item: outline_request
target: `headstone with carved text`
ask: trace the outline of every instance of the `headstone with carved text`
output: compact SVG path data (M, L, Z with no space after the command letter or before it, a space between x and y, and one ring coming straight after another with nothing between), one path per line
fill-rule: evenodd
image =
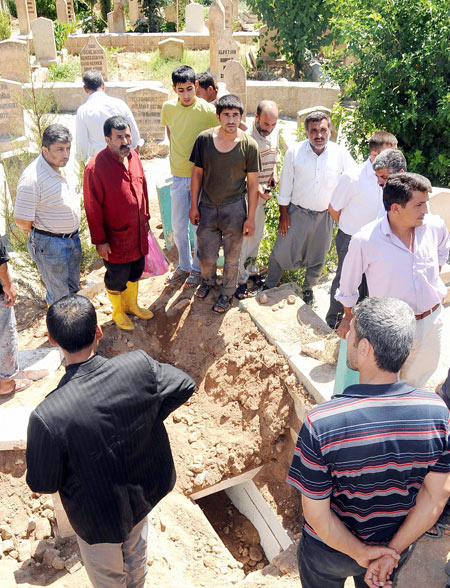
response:
M213 0L209 10L208 24L210 45L210 70L213 75L217 76L218 72L217 47L217 44L221 37L225 28L225 12L222 3L218 0Z
M74 4L73 0L66 0L67 2L67 6L69 22L75 22L76 18L75 17L75 13Z
M24 136L25 135L24 114L23 109L19 102L22 98L22 83L0 78L0 153L12 150L16 145L15 140L22 146L27 142Z
M5 40L0 42L0 71L2 76L6 79L19 82L30 82L30 69L28 51L28 46L26 41L16 40Z
M224 72L226 65L229 60L235 60L239 61L239 49L237 44L233 39L231 30L226 29L223 34L217 45L217 60L218 64L217 77L217 82L224 82Z
M160 88L132 88L126 91L126 100L135 118L141 136L147 144L152 140L156 142L164 141L165 136L165 129L160 121L162 105L168 98L169 94L167 90Z
M80 52L80 62L82 75L88 70L94 69L95 70L100 71L105 81L108 79L107 58L105 50L99 43L94 35L90 35L86 44Z
M49 66L57 63L57 57L56 48L53 25L53 21L44 17L40 17L30 22L31 26L34 50L36 56L36 60L43 66Z
M37 18L38 18L35 0L27 0L27 7L30 23L31 25L31 21Z

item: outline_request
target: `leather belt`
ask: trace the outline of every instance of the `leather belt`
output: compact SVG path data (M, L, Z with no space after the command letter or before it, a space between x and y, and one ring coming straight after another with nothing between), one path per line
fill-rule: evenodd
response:
M78 234L78 228L77 230L70 233L54 233L35 228L33 227L34 232L47 236L53 237L57 237L67 239L71 238Z
M415 317L417 321L421 320L425 318L434 312L440 305L440 303L437 303L436 305L431 308L431 309L426 311L421 314L415 315Z

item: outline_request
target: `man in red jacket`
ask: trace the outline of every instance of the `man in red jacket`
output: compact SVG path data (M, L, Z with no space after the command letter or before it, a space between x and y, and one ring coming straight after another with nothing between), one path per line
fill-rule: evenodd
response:
M142 274L148 247L147 235L148 231L149 212L147 186L143 167L138 155L131 147L131 133L127 120L120 116L114 116L107 119L104 124L104 131L107 147L92 158L86 167L84 175L84 203L92 241L106 266L105 283L109 298L113 306L112 318L120 329L133 330L133 323L125 313L133 314L142 319L150 319L153 315L152 311L138 307L137 303L138 281Z

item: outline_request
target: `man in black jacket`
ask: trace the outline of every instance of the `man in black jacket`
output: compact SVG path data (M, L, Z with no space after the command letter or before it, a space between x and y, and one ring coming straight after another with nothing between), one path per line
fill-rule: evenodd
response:
M195 387L193 380L183 372L167 364L158 363L141 350L106 359L96 354L98 343L103 334L97 323L95 311L90 301L80 296L69 295L54 303L48 310L47 325L50 341L62 348L67 364L66 374L59 384L31 414L28 429L27 464L27 483L33 491L45 493L59 492L65 511L76 533L86 571L95 588L143 587L145 582L147 530L146 516L163 497L174 488L176 475L169 442L163 420L193 394Z

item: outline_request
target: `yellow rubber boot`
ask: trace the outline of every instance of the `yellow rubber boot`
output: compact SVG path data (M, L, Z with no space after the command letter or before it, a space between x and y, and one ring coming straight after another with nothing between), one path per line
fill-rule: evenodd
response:
M134 315L141 319L145 320L150 319L154 316L153 312L147 309L140 307L137 302L138 292L138 281L134 282L129 281L126 285L126 290L121 293L122 297L122 304L124 311Z
M122 303L122 296L120 292L112 291L107 289L107 293L113 307L112 318L115 323L120 329L127 330L133 330L134 326L132 322L129 318L125 313Z

